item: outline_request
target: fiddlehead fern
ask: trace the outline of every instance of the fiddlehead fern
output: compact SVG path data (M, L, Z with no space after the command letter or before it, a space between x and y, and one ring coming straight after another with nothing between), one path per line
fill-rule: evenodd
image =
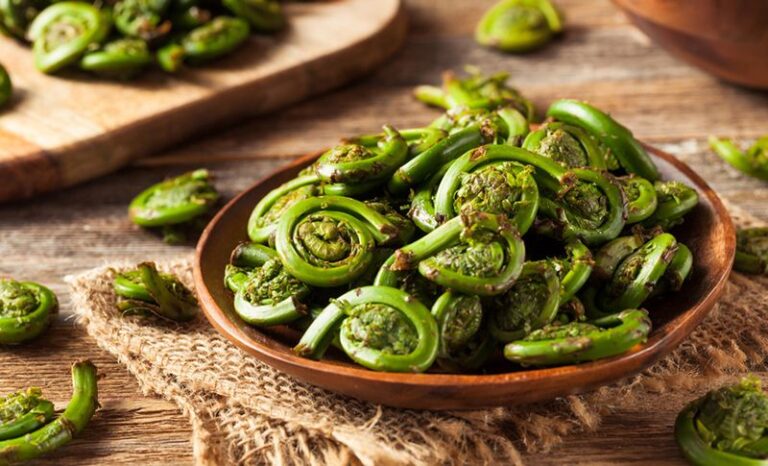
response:
M54 414L54 404L42 398L42 391L38 388L29 388L23 391L15 392L0 398L0 441L11 439L22 436L37 429L51 420Z
M659 226L666 230L682 223L683 217L691 211L698 203L698 194L696 190L679 181L657 181L654 185L658 202L656 210L642 224L648 227Z
M450 72L444 73L442 87L424 85L416 87L414 93L417 99L427 104L443 108L447 110L464 108L492 110L501 107L508 107L517 111L524 116L527 121L532 121L534 117L534 108L532 102L524 97L518 90L508 85L509 73L501 73L485 76L477 68L468 68L469 75L462 79Z
M184 322L194 319L198 312L197 301L191 291L173 275L159 273L153 263L146 262L138 265L136 269L123 272L116 275L114 282L114 289L118 297L117 306L124 314L145 314L150 313L164 319L180 322Z
M172 4L171 0L120 0L114 5L113 16L115 28L125 36L150 41L157 39L170 33L172 26L171 20L166 19L166 13Z
M540 328L550 323L556 316L560 302L561 285L556 271L549 262L545 261L526 262L521 274L511 288L503 294L492 299L489 320L489 329L491 334L497 341L507 342L523 338L532 331Z
M219 16L208 22L194 29L181 38L180 45L184 50L184 59L192 63L200 63L221 57L228 54L243 44L251 33L249 23L238 17Z
M237 16L248 21L253 30L259 32L271 33L281 30L285 25L285 20L280 3L274 0L222 0L222 5L231 11Z
M148 188L133 199L129 207L129 216L134 223L140 226L150 228L163 227L166 235L166 241L175 242L188 227L195 226L193 222L209 212L219 199L219 194L211 183L211 175L207 170L201 169L163 181Z
M6 69L0 64L0 109L8 103L11 99L13 90L12 86L12 82L10 77Z
M550 161L541 156L516 147L491 145L479 148L465 154L453 163L441 180L435 195L435 217L440 220L450 219L459 214L469 214L473 212L483 212L495 215L504 215L510 219L521 235L525 234L533 222L539 205L539 194L537 185L533 177L535 167L549 168L557 172L558 168Z
M320 194L320 188L316 185L318 178L314 175L303 175L289 181L271 191L258 202L250 216L247 229L249 238L253 241L261 243L270 240L276 229L278 220L282 217L286 210L299 201L313 197Z
M72 438L83 430L90 420L98 407L97 375L95 366L89 361L84 361L73 364L72 371L73 394L64 411L54 420L24 434L11 438L0 440L0 465L4 466L32 460L57 449L69 442Z
M651 329L651 322L645 310L628 309L593 321L589 323L573 322L562 325L554 324L532 332L523 339L507 343L504 348L504 356L509 360L525 366L547 366L569 364L596 360L621 354L626 352L636 345L645 341Z
M82 2L66 1L52 4L43 10L35 19L29 27L28 36L34 42L33 46L36 68L45 73L52 73L78 60L88 49L93 44L100 43L108 34L110 23L103 12L93 6Z
M539 177L541 187L546 189L539 202L539 217L535 225L537 232L553 237L568 240L576 237L589 245L601 244L618 236L625 225L626 207L623 193L614 178L608 173L585 168L577 168L569 171L560 176L560 182L556 184L546 177Z
M482 45L496 48L505 52L517 53L528 52L546 44L558 33L562 30L562 22L556 8L547 0L502 0L485 13L477 26L475 34L476 41Z
M505 217L479 213L454 218L427 235L398 250L382 267L376 279L378 283L391 283L393 274L416 268L422 276L440 285L463 293L484 296L493 296L504 292L512 286L522 270L522 264L525 253L525 247L516 228L507 221Z
M760 380L753 376L748 376L735 385L724 387L710 392L687 405L678 416L675 423L675 437L678 445L687 459L695 466L731 465L736 466L765 466L768 455L768 396L763 392Z
M384 126L384 136L373 147L355 143L344 144L333 148L321 156L316 163L315 171L323 181L331 183L348 183L373 182L389 178L395 170L405 162L408 156L408 146L404 138L392 127Z
M53 315L58 309L58 302L54 293L44 286L30 282L20 282L9 279L0 279L0 344L18 344L29 340L39 335L49 326Z
M146 42L140 39L120 39L108 43L98 50L86 53L80 61L80 67L85 70L106 76L122 79L129 79L138 73L144 68L152 63L153 59Z
M589 249L580 241L576 239L568 242L565 246L566 258L562 259L555 259L551 261L558 271L561 286L560 303L563 304L569 302L586 283L592 272L594 263L592 255Z
M321 287L334 287L352 282L365 272L374 258L372 251L377 244L384 245L397 241L402 232L384 216L357 200L336 196L324 196L306 199L298 202L285 211L277 226L275 243L278 254L286 269L291 275L308 284Z
M47 0L0 0L0 35L6 34L17 39L22 40L26 40L27 29L37 15L51 3Z
M346 354L356 362L370 369L398 372L423 372L433 364L438 352L438 329L436 321L425 306L403 291L388 287L368 286L349 291L327 306L313 322L295 349L298 354L317 357L315 350L323 346L323 341L340 325L340 343Z
M637 308L650 296L659 281L665 274L678 249L677 241L671 234L663 233L654 237L619 261L613 271L611 277L597 295L596 303L599 308L607 312L617 312L624 309Z
M308 296L311 291L309 287L286 272L279 259L270 259L261 266L248 273L246 279L237 289L234 300L234 308L238 315L246 322L253 325L262 326L285 324L293 321L306 314L306 306L300 301Z
M737 271L750 274L764 274L768 273L768 227L752 227L752 228L737 229L737 245L734 264L734 267Z
M760 137L748 150L743 151L736 146L730 139L720 139L710 135L709 143L714 152L733 167L745 174L763 180L768 180L768 136Z
M533 152L543 155L557 162L566 168L590 167L600 169L606 169L604 157L589 134L579 127L557 122L550 122L543 125L538 129L528 134L523 142L522 147Z
M653 182L659 179L658 170L643 147L634 137L630 131L604 112L584 102L566 99L562 99L553 103L548 110L547 115L560 121L582 128L610 149L612 153L618 160L622 168L632 174L636 174Z
M647 180L638 176L632 175L618 178L626 198L627 204L627 224L633 224L645 220L655 212L658 206L657 192L653 184Z
M478 369L486 362L491 355L495 345L487 329L480 297L476 296L459 294L448 290L440 296L434 304L431 311L438 325L439 335L438 363L448 370Z

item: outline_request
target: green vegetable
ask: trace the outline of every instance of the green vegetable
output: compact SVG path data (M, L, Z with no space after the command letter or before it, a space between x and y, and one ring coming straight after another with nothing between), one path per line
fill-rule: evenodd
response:
M622 168L629 173L638 175L651 181L657 181L659 177L658 170L644 148L634 137L630 131L604 112L584 102L566 99L556 101L549 107L547 115L565 123L582 128L607 147L618 160Z
M664 229L669 229L683 222L683 217L696 207L699 199L696 190L679 181L658 181L654 184L657 200L657 206L653 213L641 223L647 227L659 226Z
M768 180L768 136L761 137L748 149L745 152L740 149L729 139L720 139L710 135L709 143L714 152L736 169L747 175L763 180Z
M724 387L710 392L686 406L678 416L675 423L675 437L679 447L691 464L697 466L718 466L722 465L745 466L765 466L768 462L768 437L765 432L768 427L768 396L763 392L760 380L753 376L748 376L735 385Z
M11 79L6 69L0 64L0 108L6 105L10 100L13 92Z
M195 226L194 222L200 219L212 209L219 199L219 194L211 183L211 175L206 169L199 169L158 183L148 188L134 198L129 207L129 216L134 223L140 226L148 228L165 227L167 241L172 242L185 229Z
M46 8L37 16L29 27L28 36L33 42L36 68L45 73L53 73L68 65L78 61L88 50L92 45L100 43L107 35L111 25L104 13L97 8L86 3L70 1L65 1L52 4Z
M436 301L432 307L431 313L435 318L438 325L439 333L438 365L450 370L476 370L483 366L490 357L493 351L495 344L488 330L480 297L472 295L465 295L446 290Z
M243 19L224 16L220 16L194 29L181 38L180 44L183 48L185 59L195 63L211 60L228 54L243 44L250 34L249 24Z
M171 0L120 0L115 3L113 13L115 28L128 38L137 38L146 41L152 41L169 34L173 26L170 20L165 17L171 5Z
M140 39L120 39L108 43L98 50L86 53L80 61L80 67L85 70L104 75L125 79L130 78L152 63L153 59L146 42Z
M768 228L763 227L737 229L737 245L734 264L734 268L738 271L750 274L764 274L768 273Z
M180 322L184 322L194 319L198 313L197 301L191 291L173 275L159 273L153 263L147 262L138 265L136 269L123 272L116 275L114 282L114 288L118 297L117 306L124 314L152 314L164 319Z
M523 365L548 366L590 361L615 356L626 352L636 345L645 341L651 329L651 323L646 310L629 309L616 314L609 315L588 323L574 322L562 325L553 324L531 333L523 339L507 343L504 348L504 356L509 360Z
M30 282L20 282L10 279L0 279L0 344L18 344L39 336L49 325L53 315L58 309L58 302L54 293L44 286Z
M285 26L285 20L280 3L274 0L222 0L222 4L240 18L247 20L254 31L270 33L278 31Z
M658 204L658 198L656 189L652 183L644 178L634 175L618 178L627 201L627 224L634 224L645 220L652 216L657 210Z
M479 44L499 49L505 52L517 53L526 52L539 48L549 42L558 33L562 30L562 22L559 14L549 0L502 0L485 13L476 28L475 37Z
M528 134L521 146L526 149L538 153L551 159L568 168L590 167L600 169L606 169L605 160L598 147L589 134L579 127L556 122L550 122L543 125L538 129Z
M0 466L4 466L32 460L60 448L83 430L99 406L98 401L97 378L95 366L89 361L74 363L72 370L73 394L65 410L53 421L19 436L0 441Z
M294 350L301 355L320 357L329 343L328 339L336 328L340 328L340 343L346 354L357 363L373 370L400 372L422 372L429 368L436 359L438 351L438 325L426 307L403 291L388 287L368 286L351 290L329 304L312 323Z

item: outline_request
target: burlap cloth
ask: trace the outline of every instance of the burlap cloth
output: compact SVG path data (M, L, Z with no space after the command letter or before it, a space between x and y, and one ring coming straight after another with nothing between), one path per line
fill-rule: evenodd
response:
M768 353L768 280L732 273L723 297L704 323L671 355L637 376L583 396L572 396L543 404L468 412L434 412L393 409L351 399L300 383L243 353L215 332L202 315L190 324L176 325L134 317L122 317L116 309L112 285L113 269L131 264L113 264L68 279L72 287L74 308L81 323L100 346L116 356L136 378L144 391L173 401L189 416L193 432L193 453L197 464L376 464L440 464L523 463L520 451L549 449L566 435L596 429L605 410L618 409L643 397L710 386L714 375L736 375L762 367ZM186 283L191 284L189 259L159 264L161 268L179 275ZM737 224L749 224L750 218L735 213Z

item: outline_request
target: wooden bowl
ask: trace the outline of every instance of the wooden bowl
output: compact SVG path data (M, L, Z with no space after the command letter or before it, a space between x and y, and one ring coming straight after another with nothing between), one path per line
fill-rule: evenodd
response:
M303 157L260 181L228 203L216 216L203 233L197 247L194 276L201 307L212 325L234 344L266 363L303 381L336 392L385 405L421 409L470 409L535 402L586 391L637 373L674 349L704 318L720 295L731 268L735 249L735 233L730 217L714 191L687 166L670 155L649 147L664 178L679 180L697 188L701 201L675 235L693 251L695 259L693 271L682 292L666 296L649 305L654 327L648 341L623 355L590 363L560 367L478 375L381 373L368 370L339 357L315 361L296 356L291 350L299 335L285 327L267 330L249 327L234 312L231 293L224 286L224 269L232 250L238 243L247 239L246 224L253 207L267 192L293 177L315 159L317 155ZM509 370L511 366L504 365L500 370Z
M655 42L675 56L725 80L750 87L768 88L768 7L768 2L759 0L613 0L627 15L632 22Z

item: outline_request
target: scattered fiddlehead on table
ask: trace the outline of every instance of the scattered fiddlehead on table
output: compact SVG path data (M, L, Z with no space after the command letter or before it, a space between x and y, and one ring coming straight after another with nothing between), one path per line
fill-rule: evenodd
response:
M0 279L0 344L16 344L25 342L41 334L50 324L52 315L58 311L58 301L54 293L44 286L30 282L20 282L10 279Z
M298 354L315 357L321 356L338 327L341 346L347 355L356 362L370 369L397 372L423 372L431 366L438 354L438 329L436 321L425 306L403 291L388 287L369 286L351 290L329 304L313 322L295 349Z
M125 314L152 314L164 319L180 322L184 322L194 319L198 313L197 301L192 292L173 275L158 272L155 265L149 261L138 265L136 269L125 271L116 275L114 281L114 290L118 297L117 308Z
M12 83L10 76L5 68L0 63L0 109L6 105L11 99L13 90Z
M737 271L750 274L768 274L768 227L752 227L752 228L737 229L737 244L735 256L734 267Z
M49 417L49 411L52 407L46 407L43 400L32 401L39 395L28 396L23 402L19 399L11 400L12 405L0 405L0 427L4 425L6 419L16 417L8 411L3 412L3 407L11 411L24 410L28 404L31 408L27 411L34 421L23 426L27 432L0 440L0 466L4 466L32 460L57 449L67 443L84 429L99 406L98 401L97 376L96 367L89 361L76 362L72 367L72 375L73 391L72 396L64 411L53 421L43 420L44 417ZM23 415L15 419L22 420ZM38 423L43 425L31 427ZM34 410L43 411L37 414Z
M110 26L109 21L103 12L94 6L82 2L66 1L52 4L40 13L29 27L28 36L32 40L36 67L44 73L52 73L72 63L77 62L92 44L100 43L107 36Z
M675 422L675 437L679 447L687 459L695 466L718 466L722 465L743 466L765 466L768 462L768 398L763 391L760 380L754 376L748 376L735 385L714 390L688 404L679 414Z
M729 139L721 139L711 136L709 139L709 143L714 152L733 167L745 174L763 180L768 180L768 136L763 136L753 143L746 151L742 151Z
M134 198L129 207L129 216L134 223L140 226L148 228L162 228L167 242L172 243L181 242L186 238L185 231L200 226L194 223L210 212L220 196L211 182L211 175L206 169L200 169L164 181L151 186Z
M49 401L41 398L42 392L40 388L33 387L25 390L9 394L4 397L0 397L0 441L19 437L33 431L49 422L54 417L54 405Z
M569 364L596 360L621 354L626 352L636 345L645 341L651 329L651 322L645 310L628 309L615 314L608 315L589 322L573 322L562 325L555 324L533 331L523 339L507 343L504 348L504 356L509 360L525 366L547 366Z
M549 0L502 0L485 13L477 26L475 34L476 40L479 44L499 49L505 52L519 53L526 52L539 48L547 43L562 30L562 22L559 14Z

